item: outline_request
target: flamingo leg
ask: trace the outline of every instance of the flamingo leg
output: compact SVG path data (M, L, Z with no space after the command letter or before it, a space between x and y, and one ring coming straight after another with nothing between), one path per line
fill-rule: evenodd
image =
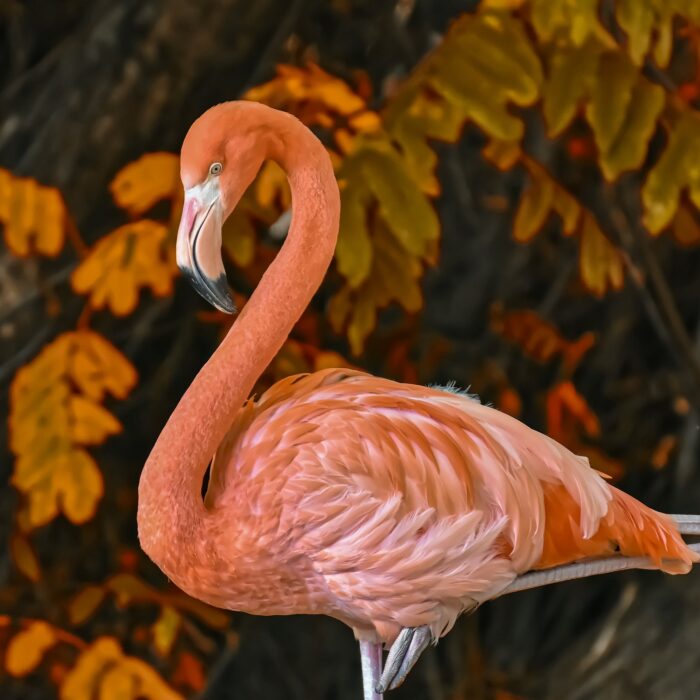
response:
M364 640L359 641L360 650L363 682L363 700L383 700L383 695L375 690L379 682L382 665L382 644Z
M391 648L380 680L376 687L377 692L382 693L387 690L391 690L400 686L422 653L432 640L432 634L428 625L414 628L403 628Z

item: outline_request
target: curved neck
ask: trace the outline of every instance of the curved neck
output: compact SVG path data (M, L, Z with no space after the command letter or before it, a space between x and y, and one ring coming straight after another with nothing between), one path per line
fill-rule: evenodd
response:
M286 241L222 343L198 374L169 418L144 466L139 486L138 529L142 548L173 579L178 559L197 554L192 549L202 538L197 531L207 516L201 495L202 482L207 466L260 375L277 353L319 286L332 259L338 231L340 205L338 188L328 154L313 134L294 117L274 110L265 110L269 139L266 156L277 161L286 171L292 191L293 218Z

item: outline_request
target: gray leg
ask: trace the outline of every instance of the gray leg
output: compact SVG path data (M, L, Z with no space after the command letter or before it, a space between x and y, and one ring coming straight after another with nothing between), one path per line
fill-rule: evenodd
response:
M383 694L374 691L379 682L382 665L382 644L363 640L359 641L360 648L363 683L363 700L383 700Z
M402 684L411 669L422 653L432 640L432 635L429 627L424 626L415 628L403 628L391 648L380 680L376 688L377 692L383 693L387 690L395 689Z

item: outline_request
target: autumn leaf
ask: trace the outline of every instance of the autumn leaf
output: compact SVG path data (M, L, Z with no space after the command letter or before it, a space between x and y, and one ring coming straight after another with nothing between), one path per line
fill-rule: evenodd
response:
M581 46L589 36L597 34L603 31L598 18L598 0L535 0L531 0L531 21L541 40L547 42L557 39L563 39L575 46Z
M576 454L587 457L592 467L614 478L618 477L624 472L621 463L617 460L612 458L595 445L590 444L590 440L599 438L601 430L599 420L584 397L577 390L571 381L566 380L556 385L548 391L546 399L547 433L552 437L566 446Z
M681 204L678 208L674 217L671 228L674 239L679 245L686 246L695 246L700 244L700 224L688 205Z
M597 417L593 412L585 399L576 389L571 381L563 381L548 391L547 398L547 433L556 439L565 441L570 434L573 426L579 426L587 436L596 438L600 435L600 424Z
M33 529L48 522L62 511L73 523L83 523L93 516L103 490L102 474L84 446L100 444L121 429L120 423L100 403L107 392L116 398L124 398L136 383L136 372L126 358L103 337L89 330L64 333L44 348L36 358L17 372L10 389L10 446L16 458L12 483L27 499L26 528Z
M615 180L623 172L641 167L647 152L648 144L665 103L665 94L663 88L648 81L630 61L627 57L617 53L610 52L603 55L598 62L596 79L592 87L590 100L586 113L598 146L600 167L607 180Z
M15 565L20 572L29 580L36 583L41 579L41 568L37 556L28 539L22 535L15 533L10 539L10 552Z
M599 77L598 64L603 47L598 41L590 38L579 46L558 46L549 53L549 68L548 75L543 87L543 111L549 135L553 138L561 134L572 121L580 105L589 94Z
M593 216L587 213L584 217L581 233L579 263L581 280L591 292L597 296L602 296L608 291L622 288L624 281L624 268L621 254L610 242L601 230Z
M329 302L328 317L334 330L339 333L345 327L353 355L359 355L364 347L364 342L376 323L377 312L392 302L399 302L408 312L416 312L422 307L422 295L420 287L420 279L422 275L422 266L420 260L408 253L382 220L376 224L376 232L372 240L373 248L372 264L363 282L354 289L347 287L340 290Z
M687 191L690 202L700 210L700 170L697 165L700 161L700 115L689 111L683 113L669 131L668 141L664 151L650 172L642 188L642 200L644 207L643 222L650 233L656 235L669 225L677 211L682 193Z
M14 254L25 257L33 253L54 257L63 249L67 228L70 224L66 207L60 192L55 188L43 186L31 179L14 177L9 171L0 168L0 225L4 230L5 243Z
M161 657L168 657L176 640L182 624L182 617L178 611L171 606L167 605L162 607L159 617L152 626L152 633L153 643L156 650Z
M410 172L423 191L436 196L440 190L434 173L438 158L428 140L457 141L465 122L472 121L493 138L508 142L519 142L524 130L522 120L510 113L509 104L528 106L538 99L543 78L540 61L522 23L507 13L487 10L474 15L465 14L453 23L442 42L415 70L383 112L386 129L400 145Z
M244 268L250 266L254 259L257 239L256 230L259 222L268 227L272 225L281 214L291 208L291 194L286 175L280 166L273 161L267 161L262 167L254 183L246 192L236 208L223 225L222 236L223 247L237 267Z
M558 356L562 358L566 369L569 374L573 373L585 355L595 343L595 335L590 332L584 333L575 341L568 340L550 323L541 318L536 312L529 310L504 311L500 305L494 305L491 311L491 328L506 340L515 343L521 347L525 355L540 363L547 363Z
M144 155L137 160L128 164L118 172L110 184L110 190L116 204L134 216L140 216L148 211L156 204L164 199L174 199L182 188L179 175L179 158L175 154L163 152L157 152Z
M122 316L132 312L137 307L139 290L143 287L149 287L156 296L166 296L172 293L174 277L177 273L174 247L168 239L168 227L161 223L146 219L119 227L98 241L74 272L71 279L73 289L78 293L90 293L89 301L92 308L99 309L108 306L115 315Z
M136 658L125 655L115 638L101 637L79 655L76 665L66 675L60 689L60 700L92 700L96 698L103 700L182 700L182 696L171 688L151 666Z
M172 677L172 681L177 685L184 685L196 691L200 691L204 687L206 680L201 661L199 659L188 652L184 651L179 654L177 665Z
M22 677L33 671L41 662L46 652L58 642L53 626L39 620L30 622L25 628L12 637L7 647L5 657L5 665L8 672L13 676Z
M541 230L551 213L556 213L562 222L563 235L577 235L579 239L579 268L581 280L588 290L599 297L609 291L620 289L624 282L624 269L621 255L604 234L593 215L583 209L576 199L554 180L541 165L529 157L520 156L530 176L530 184L524 192L515 215L513 229L515 240L526 244Z
M134 603L153 603L163 606L171 606L180 610L194 615L207 625L219 629L226 627L229 623L229 617L226 612L212 607L182 594L169 595L148 584L132 574L122 573L112 577L105 582L104 589L115 595L116 603L121 607L125 607Z
M675 16L681 16L689 22L696 24L700 21L700 4L693 2L666 0L646 0L642 3L635 0L617 0L614 5L617 22L627 35L627 52L636 65L641 66L650 52L656 64L661 68L667 67L670 62L673 45L673 24Z
M245 99L262 102L281 109L292 109L305 124L330 128L336 125L336 118L341 115L347 124L357 131L362 133L376 130L380 125L380 119L375 113L368 109L365 101L342 80L325 72L317 65L310 63L305 67L299 67L284 65L277 66L277 76L269 82L251 89L245 95Z
M70 622L74 626L81 625L91 617L101 604L106 596L106 592L103 587L91 585L86 587L75 596L70 602L68 606L68 614Z

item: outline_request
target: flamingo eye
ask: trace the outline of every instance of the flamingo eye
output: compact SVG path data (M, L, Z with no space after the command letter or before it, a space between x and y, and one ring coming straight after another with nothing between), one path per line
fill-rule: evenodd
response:
M222 164L219 162L215 162L210 165L209 171L210 175L215 176L220 174L223 168Z

